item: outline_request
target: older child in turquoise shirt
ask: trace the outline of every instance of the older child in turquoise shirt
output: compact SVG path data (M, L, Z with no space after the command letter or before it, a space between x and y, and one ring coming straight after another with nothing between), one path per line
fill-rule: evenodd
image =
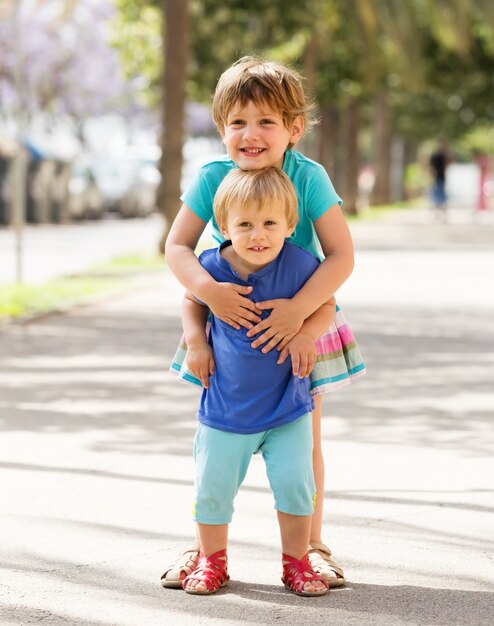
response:
M236 329L245 328L254 339L252 345L266 353L276 347L285 359L291 342L309 318L345 281L353 270L353 247L349 230L340 208L341 202L323 168L293 149L310 122L308 115L311 107L307 103L299 75L283 65L245 57L232 66L220 77L213 100L213 117L229 155L203 167L189 189L182 197L183 204L171 228L166 245L166 256L169 266L181 283L207 305L214 315ZM293 298L254 302L248 298L251 287L215 281L201 266L193 251L207 223L211 218L214 194L223 177L232 169L257 170L272 166L282 168L296 185L299 209L299 225L288 240L318 254L323 261L314 274ZM310 541L311 561L332 587L344 584L343 570L331 559L331 550L321 541L324 483L324 465L321 443L322 394L350 381L366 371L352 333L338 309L335 321L317 343L318 357L311 376L311 390L314 397L313 426L314 447L313 461L316 490L319 495L312 520ZM197 564L198 546L193 546L171 567L165 571L162 580L164 586L178 586ZM186 345L183 341L172 366L184 379L207 384L207 372L196 377L186 370ZM218 243L224 239L214 221L213 231ZM260 318L265 310L270 310L269 316Z

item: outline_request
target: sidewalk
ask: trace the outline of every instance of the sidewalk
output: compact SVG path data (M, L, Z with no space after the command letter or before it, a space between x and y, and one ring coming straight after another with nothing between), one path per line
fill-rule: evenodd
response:
M163 229L163 217L157 213L145 218L137 218L130 220L111 218L101 221L59 225L26 225L22 232L22 273L24 282L32 284L40 284L54 278L83 272L98 263L106 262L119 256L131 254L142 254L151 255L157 252L159 240ZM16 281L16 234L12 228L0 228L0 285L12 283Z
M190 512L193 495L192 445L198 393L176 382L165 370L180 336L180 288L169 274L158 275L154 284L92 307L83 307L27 325L13 325L0 330L0 534L2 541L0 580L0 624L152 625L283 624L488 626L492 621L494 586L492 513L493 509L494 305L492 292L494 227L490 225L430 225L422 211L352 226L357 250L357 270L338 297L367 359L368 375L326 400L323 439L326 462L325 537L347 573L348 585L322 598L301 598L287 592L280 583L279 543L273 506L261 460L254 459L238 499L231 531L230 586L211 598L195 597L159 586L160 571L194 535Z

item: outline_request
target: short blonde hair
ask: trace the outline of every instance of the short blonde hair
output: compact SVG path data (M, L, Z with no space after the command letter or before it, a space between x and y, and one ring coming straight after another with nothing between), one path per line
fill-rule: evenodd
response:
M222 136L223 135L229 113L238 102L242 107L251 101L257 104L264 104L281 114L286 127L290 129L296 118L300 116L304 121L304 127L309 128L315 121L308 115L314 106L307 101L302 82L302 78L295 70L279 63L270 61L265 61L252 57L242 57L225 71L219 78L213 98L212 107L213 120Z
M298 221L298 204L297 195L293 184L289 177L280 169L276 167L270 167L260 170L249 170L233 169L225 177L218 188L214 198L213 207L216 221L220 229L226 228L229 208L233 205L242 209L247 207L256 206L259 211L272 203L276 203L284 209L289 228L295 228Z

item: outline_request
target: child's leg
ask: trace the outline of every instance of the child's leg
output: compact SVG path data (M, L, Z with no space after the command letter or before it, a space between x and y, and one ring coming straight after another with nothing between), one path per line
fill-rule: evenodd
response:
M198 523L197 528L201 544L201 556L210 557L221 551L225 553L216 557L216 561L222 561L225 572L227 572L227 558L226 553L228 537L228 524L215 525L203 524ZM198 593L203 593L208 591L208 586L206 581L192 573L186 580L183 587L187 591L194 590ZM202 564L200 560L198 570Z
M311 520L314 509L315 487L312 466L312 416L308 414L290 423L269 431L261 447L271 487L274 495L280 529L283 554L284 574L283 580L294 592L296 587L304 593L323 593L328 588L312 569L307 557L309 546ZM294 583L293 574L287 575L285 568L289 562L286 557L292 562L288 569L293 568L293 561L298 572Z
M278 520L280 529L283 557L288 556L301 562L306 557L311 523L311 516L300 516L292 515L278 511ZM306 563L307 570L303 573L307 579L302 588L305 593L317 593L326 591L327 585L321 580L314 579L314 573L308 560ZM283 558L284 567L290 561Z
M194 507L194 512L201 548L201 552L197 568L185 579L183 586L186 592L199 594L213 593L228 582L226 546L228 538L228 526L232 518L234 499L245 477L253 453L258 447L263 434L244 435L223 431L206 426L200 423L197 428L194 446L196 501Z
M313 464L314 480L316 487L316 500L310 528L310 544L311 550L310 559L315 571L323 576L328 583L330 587L337 587L345 584L344 572L338 564L333 560L331 551L322 541L322 530L325 476L321 437L322 405L322 395L318 395L314 397L315 407L313 411Z
M283 553L294 557L299 560L306 554L308 550L311 520L311 516L299 516L287 514L278 510L277 514L280 530L282 549Z
M198 523L197 526L201 547L201 552L207 556L227 548L228 536L228 524L215 525Z
M314 408L312 418L313 444L313 453L312 451L314 479L316 488L316 498L314 510L312 517L310 531L310 543L322 543L322 526L324 498L324 483L325 479L324 460L322 449L321 436L321 427L323 396L321 395L314 396Z

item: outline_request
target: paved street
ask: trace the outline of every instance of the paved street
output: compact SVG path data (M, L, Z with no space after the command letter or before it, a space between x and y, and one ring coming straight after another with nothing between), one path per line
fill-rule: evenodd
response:
M85 222L77 224L51 225L27 225L23 228L21 240L22 254L22 280L27 283L42 283L53 278L79 273L88 269L91 265L104 262L129 253L153 254L157 251L163 223L160 215L154 214L149 217L124 220L117 218L108 218L98 222ZM8 228L0 228L0 283L13 283L16 279L16 250L17 242L15 230Z
M193 491L192 443L198 394L175 380L165 371L180 335L180 289L169 274L158 275L154 283L113 299L27 324L4 327L0 332L0 623L10 625L37 623L91 625L280 624L488 626L494 605L493 528L494 304L494 224L473 223L458 211L447 225L433 223L424 211L416 210L374 221L351 224L357 248L357 268L337 297L358 338L368 366L368 375L330 397L324 407L323 440L327 469L325 536L346 573L349 584L323 598L301 598L287 592L280 583L279 542L273 505L261 461L255 457L237 502L229 549L231 585L209 599L160 588L160 572L194 533L190 513Z

